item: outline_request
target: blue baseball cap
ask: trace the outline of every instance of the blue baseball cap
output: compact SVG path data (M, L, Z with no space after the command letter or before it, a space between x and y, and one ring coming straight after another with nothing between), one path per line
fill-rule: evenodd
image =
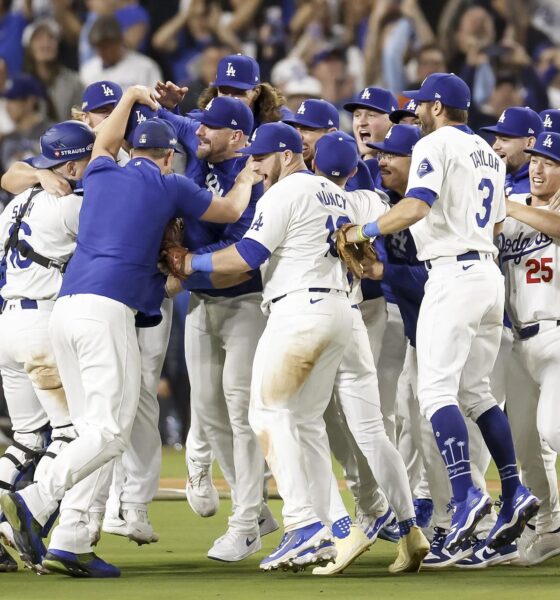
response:
M229 128L235 130L240 130L246 135L250 135L253 130L254 120L253 114L250 108L242 101L238 99L224 96L211 99L204 109L197 114L196 119L206 126L217 128Z
M245 90L252 89L260 84L260 69L256 60L248 56L240 54L236 54L226 56L219 61L217 68L217 74L213 85L217 87L224 86Z
M393 111L389 114L389 118L394 124L399 124L402 119L406 117L416 117L416 110L418 106L417 102L411 98L403 107Z
M176 132L172 124L160 118L150 118L138 124L134 130L131 143L133 148L160 148L177 150L177 141Z
M398 108L398 102L395 96L388 90L377 87L366 87L360 92L349 102L344 104L343 108L351 113L358 108L365 108L375 110L379 112L389 114Z
M252 136L250 145L238 151L243 154L258 155L285 151L290 150L295 153L302 153L302 140L300 134L291 126L282 122L274 122L270 123L266 123L257 128Z
M422 83L420 89L416 90L406 90L401 93L416 102L432 102L439 100L443 105L459 109L466 110L470 107L471 93L467 84L459 77L452 73L433 73L427 77Z
M392 127L387 133L383 142L377 143L366 143L368 147L387 153L405 156L411 156L415 145L422 136L420 128L414 125L398 124Z
M283 122L293 126L299 125L312 128L330 128L332 127L339 128L339 115L338 111L334 105L327 101L322 99L309 99L302 101L296 112L291 117L282 119Z
M72 160L78 160L91 155L95 138L95 134L89 126L80 121L69 120L57 124L47 129L40 139L40 146L41 154L33 157L29 161L33 167L41 169L48 169Z
M548 109L540 112L539 114L544 126L544 131L560 133L560 109Z
M122 97L122 88L115 82L105 80L90 84L84 91L82 97L82 111L90 112L97 109L111 104L116 105Z
M528 107L511 107L504 110L495 126L481 127L481 131L491 132L497 135L509 137L525 137L536 136L544 130L544 125L539 115L534 111Z
M546 157L560 163L560 133L552 132L541 132L537 138L534 147L523 150L526 153L534 155L538 155Z
M153 110L146 105L138 103L135 103L130 112L125 131L125 137L126 141L132 144L133 135L136 129L139 125L147 120L152 119L157 117L157 112Z
M12 100L21 100L33 96L40 98L45 96L42 84L36 78L26 74L21 73L12 77L2 95L7 99Z
M339 131L334 131L323 136L316 142L314 162L318 170L328 176L341 177L348 177L357 166L359 160L357 143L354 138L343 132Z

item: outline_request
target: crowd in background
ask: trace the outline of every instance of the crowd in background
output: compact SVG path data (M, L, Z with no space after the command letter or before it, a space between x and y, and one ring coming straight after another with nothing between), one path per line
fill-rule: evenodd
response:
M398 94L402 89L415 88L431 72L453 72L463 78L474 92L469 125L475 130L495 122L506 107L525 104L537 111L560 106L560 2L556 0L73 0L0 0L0 177L13 162L39 153L39 137L50 124L70 118L72 107L80 108L83 88L92 82L105 79L119 83L123 89L137 83L153 86L158 78L189 86L189 92L179 108L185 113L195 108L206 97L202 92L213 82L218 61L225 55L238 52L254 56L260 64L262 81L268 81L282 94L286 106L294 111L305 98L324 98L340 108L341 129L351 130L350 114L341 107L354 93L368 85L382 86ZM186 298L176 302L173 331L161 386L162 426L165 442L180 444L185 436L188 389L183 347L183 329ZM0 191L0 211L11 197Z

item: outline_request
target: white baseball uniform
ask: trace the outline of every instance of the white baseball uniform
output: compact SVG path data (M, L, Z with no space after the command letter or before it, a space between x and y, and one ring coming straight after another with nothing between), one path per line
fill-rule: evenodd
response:
M560 283L557 277L557 267L560 256L560 242L512 218L507 218L499 242L500 258L506 282L506 308L513 325L514 341L507 379L507 411L524 482L541 498L541 506L536 521L537 533L552 531L560 527L560 507L558 499L558 488L555 469L547 468L556 461L547 445L557 452L560 448L560 422L556 400L560 368ZM526 198L516 198L515 201L526 203ZM548 206L539 206L539 210L548 210Z
M283 513L285 530L289 531L318 521L329 522L329 501L333 482L330 452L323 415L331 397L336 371L342 359L352 321L352 310L348 300L346 270L336 255L333 234L342 224L352 221L346 195L338 186L324 178L306 173L295 173L284 178L270 188L257 203L255 220L244 238L256 240L272 253L263 271L263 307L270 315L255 354L251 385L250 423L257 435L284 502Z
M429 277L420 311L417 330L418 368L418 392L421 411L429 420L438 409L451 404L458 405L459 390L463 411L475 420L497 403L490 393L489 379L499 348L502 327L504 294L503 278L494 261L498 249L493 244L493 226L505 218L505 200L504 193L505 165L483 139L458 127L445 126L422 138L414 148L407 190L418 188L430 189L437 197L426 217L411 227L420 260L428 261Z
M41 461L41 469L47 468L48 463L75 435L47 328L51 311L60 288L62 277L60 269L44 267L24 256L15 248L7 248L7 279L1 293L4 299L0 317L0 367L5 395L14 433L15 445L9 447L4 456L0 458L0 493L7 491L17 476L19 467L36 451L44 447L41 432L48 424L54 429L47 459ZM75 248L79 213L82 201L81 196L74 194L58 198L42 190L34 194L29 203L33 190L29 189L14 198L0 216L0 259L4 256L5 246L16 223L16 217L25 209L17 239L24 241L42 256L63 264L69 259Z

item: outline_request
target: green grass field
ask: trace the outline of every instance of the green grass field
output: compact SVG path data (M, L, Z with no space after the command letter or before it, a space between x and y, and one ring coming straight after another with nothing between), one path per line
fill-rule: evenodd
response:
M77 580L58 575L38 576L24 569L12 574L0 573L0 600L88 600L92 599L127 600L221 599L225 600L274 599L394 599L435 600L483 599L506 600L512 599L537 600L560 599L560 557L537 567L497 567L475 572L453 569L437 573L425 573L395 577L388 574L387 567L394 557L397 546L380 540L342 575L334 578L316 578L310 573L259 573L258 561L277 545L281 536L280 530L265 538L262 552L240 563L234 564L219 563L206 558L206 552L215 538L225 532L230 505L229 500L222 500L219 513L213 518L203 519L194 515L185 501L156 501L150 509L151 520L160 536L160 543L141 547L123 538L104 534L97 551L105 559L118 565L122 571L121 579L105 580ZM183 453L166 449L162 477L171 478L184 478ZM276 518L280 518L281 502L273 499L271 506ZM345 492L345 500L350 501L349 495Z

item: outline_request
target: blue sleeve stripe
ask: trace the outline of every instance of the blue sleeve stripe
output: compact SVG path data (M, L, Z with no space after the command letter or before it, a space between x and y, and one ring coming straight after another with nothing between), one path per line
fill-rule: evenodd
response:
M251 268L252 269L256 269L268 259L271 253L266 247L257 241L249 238L242 238L235 246L240 255Z
M418 187L407 190L405 197L409 197L418 199L425 202L431 207L436 200L438 196L435 192L428 188Z

